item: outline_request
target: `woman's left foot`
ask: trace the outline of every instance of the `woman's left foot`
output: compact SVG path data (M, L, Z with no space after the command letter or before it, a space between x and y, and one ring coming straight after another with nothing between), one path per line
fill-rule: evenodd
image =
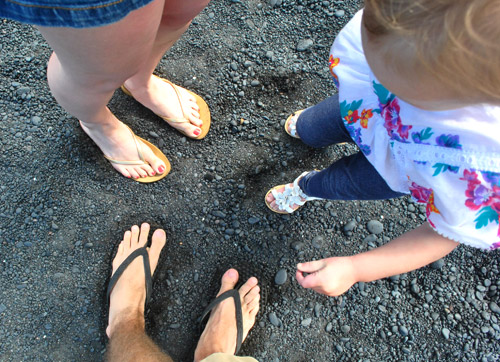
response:
M152 74L146 85L139 86L133 83L130 79L124 82L124 86L129 93L141 104L162 118L181 119L185 118L188 122L169 122L170 125L190 137L195 138L201 134L202 130L201 128L203 124L199 113L200 109L194 96L184 88L171 84ZM175 86L179 94L179 98L174 88Z

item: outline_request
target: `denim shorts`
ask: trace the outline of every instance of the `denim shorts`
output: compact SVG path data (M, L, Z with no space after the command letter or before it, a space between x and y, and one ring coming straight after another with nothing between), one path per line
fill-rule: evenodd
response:
M102 26L116 22L127 16L131 12L153 1L154 0L0 0L0 18L6 18L34 25L50 27L61 27L84 28Z

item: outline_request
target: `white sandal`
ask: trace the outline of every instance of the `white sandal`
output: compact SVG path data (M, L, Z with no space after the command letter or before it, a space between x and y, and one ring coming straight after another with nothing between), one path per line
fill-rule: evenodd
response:
M292 213L302 206L308 201L316 200L320 200L321 198L307 196L301 189L298 184L299 180L303 177L309 173L309 170L303 173L293 181L292 186L289 184L276 186L268 191L265 197L265 202L268 207L274 212L282 214L290 214ZM275 201L278 206L279 211L274 210L267 201L267 197L270 193L275 197ZM282 192L278 192L277 189L283 187L285 188ZM292 208L293 205L298 205L297 209Z
M304 110L299 110L290 115L287 119L284 126L285 128L286 133L292 137L300 139L299 135L297 134L296 125L298 119L300 115Z

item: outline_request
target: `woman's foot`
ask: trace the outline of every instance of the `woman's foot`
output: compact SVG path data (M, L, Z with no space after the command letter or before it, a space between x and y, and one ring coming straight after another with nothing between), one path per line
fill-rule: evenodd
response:
M128 79L124 84L125 88L132 94L133 98L156 114L163 118L186 119L190 122L167 122L173 127L185 134L193 138L198 137L202 132L201 127L203 123L199 113L200 109L196 102L195 97L182 87L176 86L180 96L179 99L173 85L156 76L152 75L146 85L139 85L134 83L133 79Z
M201 336L195 351L194 360L198 362L214 353L221 352L231 354L235 353L237 341L237 330L235 314L235 307L233 298L228 298L220 303L211 313L209 320ZM255 323L255 319L259 309L260 289L256 278L252 276L239 290L242 308L243 326L243 341ZM229 269L222 278L221 287L218 295L234 288L238 280L238 272L234 269Z
M118 280L111 293L108 326L106 330L108 337L111 337L117 327L121 322L132 321L138 321L144 325L144 305L146 297L146 291L143 258L138 256L128 266ZM114 274L117 269L129 255L136 250L143 247L147 244L148 236L150 229L149 224L143 223L140 228L135 224L130 231L126 231L112 264ZM161 251L165 244L166 240L166 235L163 230L159 229L153 233L151 246L148 250L151 271L151 275L154 273Z
M115 160L140 161L137 147L130 129L110 113L109 118L109 122L101 123L93 123L80 121L81 127L96 144L107 157ZM143 159L149 164L135 165L127 165L117 164L112 162L113 167L125 177L137 179L164 173L166 169L164 162L154 155L153 151L144 143L137 139L140 144Z

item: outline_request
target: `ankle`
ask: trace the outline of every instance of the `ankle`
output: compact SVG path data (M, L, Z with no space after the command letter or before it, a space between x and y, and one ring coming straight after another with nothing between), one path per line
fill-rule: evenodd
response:
M127 309L122 311L117 315L113 319L109 324L106 331L109 338L110 338L117 333L125 332L123 333L139 332L143 332L145 329L145 324L144 313L138 310Z
M102 121L104 120L94 121L93 120L87 121L81 121L80 119L80 124L85 128L90 131L97 131L103 134L110 134L114 133L117 129L121 127L121 122L116 119L109 119Z

